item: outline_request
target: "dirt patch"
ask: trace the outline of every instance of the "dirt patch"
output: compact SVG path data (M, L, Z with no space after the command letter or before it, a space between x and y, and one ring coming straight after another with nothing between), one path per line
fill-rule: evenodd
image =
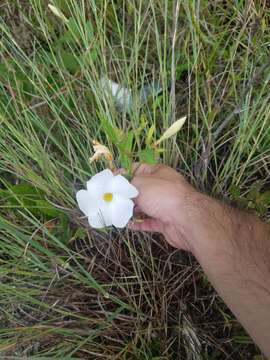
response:
M14 39L18 45L26 54L30 53L33 47L34 39L34 35L32 30L30 26L26 21L24 15L28 15L32 11L31 6L28 1L24 0L20 0L19 2L13 2L7 1L3 3L0 7L0 15L12 34Z

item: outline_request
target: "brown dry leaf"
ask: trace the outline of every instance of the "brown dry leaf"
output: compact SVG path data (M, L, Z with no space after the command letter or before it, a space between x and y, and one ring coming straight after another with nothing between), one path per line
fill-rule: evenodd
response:
M109 162L109 167L110 169L114 169L113 160L113 156L109 149L104 145L95 140L93 140L93 144L94 154L91 158L90 156L90 163L92 163L99 160L104 159Z

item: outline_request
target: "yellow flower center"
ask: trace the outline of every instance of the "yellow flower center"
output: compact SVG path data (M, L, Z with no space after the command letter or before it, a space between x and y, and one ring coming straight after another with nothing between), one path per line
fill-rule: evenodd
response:
M107 202L111 202L113 198L113 194L111 193L104 193L103 196L103 200Z

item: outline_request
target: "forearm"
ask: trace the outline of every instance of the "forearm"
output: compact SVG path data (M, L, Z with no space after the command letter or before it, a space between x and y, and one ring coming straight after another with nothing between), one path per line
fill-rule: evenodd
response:
M196 228L197 233L193 234L192 248L194 254L202 266L210 281L224 300L264 353L270 357L270 232L269 227L254 216L232 208L202 195L200 206L202 211L201 216L202 218L208 214L206 219L200 219L202 226Z
M165 166L153 166L141 165L137 171L132 181L139 191L139 196L135 200L139 210L147 216L142 222L132 224L133 229L142 231L161 232L172 246L192 252L201 264L210 281L227 304L263 351L270 357L270 233L269 226L261 222L255 217L244 212L239 211L197 192L180 174Z

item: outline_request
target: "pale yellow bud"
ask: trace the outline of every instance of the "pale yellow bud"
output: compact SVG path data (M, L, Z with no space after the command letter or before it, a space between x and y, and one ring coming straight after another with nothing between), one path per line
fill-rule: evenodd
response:
M65 22L68 22L68 20L65 16L61 11L62 10L60 10L53 5L51 4L48 5L48 6L50 10L51 10L53 14L61 19Z
M171 137L177 133L181 129L184 124L186 120L186 116L178 120L173 123L155 143L154 145L156 146L160 144L163 141Z

